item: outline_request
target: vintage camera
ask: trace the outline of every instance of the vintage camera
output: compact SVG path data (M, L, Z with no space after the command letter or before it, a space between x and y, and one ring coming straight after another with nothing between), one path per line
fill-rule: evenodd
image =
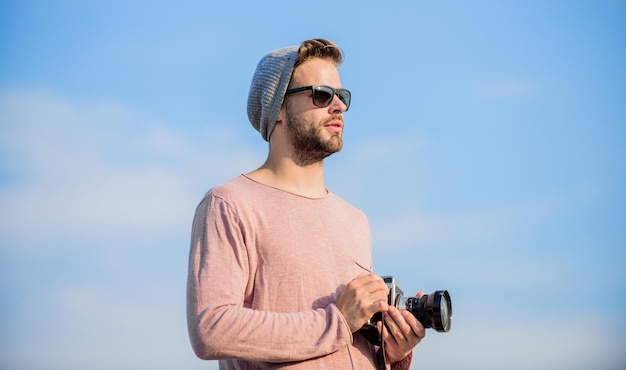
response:
M401 288L394 278L390 276L382 276L389 289L388 303L400 309L405 309L412 313L425 328L432 328L439 332L449 332L452 319L452 309L450 296L447 290L438 290L430 294L419 297L405 297ZM377 313L359 330L369 342L375 345L381 345L381 337L376 326L377 322L382 321L382 313Z

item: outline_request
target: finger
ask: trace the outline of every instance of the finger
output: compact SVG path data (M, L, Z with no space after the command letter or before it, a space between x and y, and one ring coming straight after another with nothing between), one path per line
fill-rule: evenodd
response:
M365 273L352 280L354 281L358 281L361 285L365 285L371 282L379 280L383 280L378 275L371 273Z
M412 331L412 326L408 323L408 319L416 320L413 315L409 312L405 310L399 310L394 306L390 306L386 313L390 319L387 320L393 321L394 324L403 335L409 335Z
M342 313L350 315L347 311L349 309L356 312L355 318L366 320L377 312L386 311L388 308L388 289L383 279L373 274L367 274L354 279L347 284L346 288L340 297L341 302L338 302L343 309L340 309Z
M347 293L354 297L367 295L378 292L378 294L386 294L386 286L380 278L373 274L367 274L356 278L350 281L343 290L349 292Z
M383 311L387 310L388 306L388 292L389 290L383 279L376 275L371 274L362 281L366 283L361 287L364 291L369 297L372 302L376 305L377 311Z
M392 323L386 321L382 327L381 332L383 341L388 345L394 346L398 346L399 340L393 333L394 330L397 331L394 327Z
M362 290L367 293L371 294L376 292L383 293L386 295L388 294L388 288L383 279L378 276L374 274L369 273L359 276L348 283L349 288L355 290Z
M424 327L414 315L408 311L402 311L401 313L405 321L410 328L410 329L420 340L424 338L426 333L425 334L425 329Z
M369 273L365 273L363 274L358 276L350 281L347 285L350 289L358 289L366 285L372 280L371 275L373 274Z
M369 292L382 291L386 292L387 293L389 289L388 287L382 278L374 274L370 274L366 280L366 284L365 285L369 290Z
M392 336L398 341L402 341L407 339L405 335L410 334L411 330L410 326L406 323L402 315L398 309L392 306L390 306L388 310L384 314L385 319L385 323L390 331Z

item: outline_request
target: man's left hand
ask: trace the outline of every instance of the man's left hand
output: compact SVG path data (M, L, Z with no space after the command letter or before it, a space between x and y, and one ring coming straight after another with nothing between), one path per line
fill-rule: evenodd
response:
M421 323L415 318L413 314L405 310L400 310L391 305L388 310L383 313L386 327L378 327L382 330L382 338L385 343L385 352L388 364L393 364L404 359L412 350L425 336L425 329Z

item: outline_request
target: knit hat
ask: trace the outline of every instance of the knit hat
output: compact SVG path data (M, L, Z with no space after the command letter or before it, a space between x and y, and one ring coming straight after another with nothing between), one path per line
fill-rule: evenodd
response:
M299 46L293 46L275 50L263 57L259 62L253 77L248 97L247 106L247 111L250 122L255 129L260 132L264 140L268 141L274 126L283 102L284 96L291 78L295 63Z

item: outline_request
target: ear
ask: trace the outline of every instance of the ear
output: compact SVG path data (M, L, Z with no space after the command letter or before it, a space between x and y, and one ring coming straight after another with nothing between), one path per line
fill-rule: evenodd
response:
M284 127L283 124L285 121L286 115L286 111L283 105L280 109L277 116L273 127L272 126L272 130L269 134L270 143L272 139L275 135L274 135L277 131L281 131L282 127Z
M283 104L280 109L278 115L276 119L275 126L276 128L276 125L282 125L286 118L286 111L285 104Z

